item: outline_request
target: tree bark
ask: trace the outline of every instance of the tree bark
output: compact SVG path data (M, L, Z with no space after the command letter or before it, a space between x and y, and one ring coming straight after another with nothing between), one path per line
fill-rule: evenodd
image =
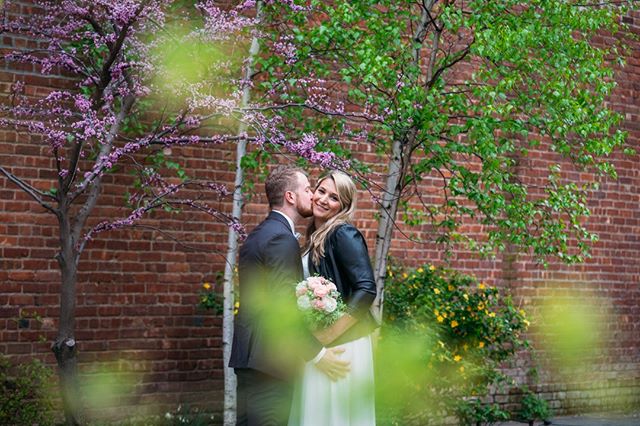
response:
M382 322L384 294L384 283L386 275L387 259L391 244L397 211L403 188L403 181L406 175L410 159L410 142L405 138L395 137L392 143L392 155L389 164L388 173L379 211L379 221L375 244L375 258L374 275L376 283L377 295L371 311L378 322Z
M60 310L59 329L57 337L51 348L57 360L64 412L67 425L78 425L83 424L83 413L79 387L77 363L77 344L74 337L75 322L77 272L77 253L72 235L69 217L69 206L63 201L57 214L59 222L60 242L60 251L57 258L61 273L60 304Z
M411 159L411 155L417 131L414 129L410 129L404 133L394 135L386 182L379 209L379 224L376 236L375 247L375 260L374 273L377 291L377 295L371 311L378 322L382 322L384 296L384 282L386 277L387 259L391 244L398 208ZM433 24L431 11L435 3L434 0L423 1L420 20L411 41L415 44L413 56L414 65L420 67L421 50L429 28ZM419 84L419 75L416 75L413 84ZM437 49L438 41L436 37L433 48ZM432 67L434 64L427 64L427 68ZM432 75L432 70L427 72Z
M223 421L225 426L232 426L236 424L237 384L235 373L229 365L233 335L235 302L234 287L234 274L238 249L238 234L233 228L229 228L228 243L224 275L223 302L223 340L224 382L224 406ZM244 179L243 169L241 164L242 158L246 153L247 139L243 138L238 141L236 153L236 170L234 184L232 211L232 218L239 222L242 214L243 200L242 187ZM250 48L245 70L244 79L246 83L251 79L253 72L253 63L259 51L259 40L254 35ZM250 86L245 83L241 104L242 108L247 108L250 98ZM262 1L258 0L256 4L256 15L259 20L261 15ZM247 130L246 123L241 122L238 131L239 136L245 134Z

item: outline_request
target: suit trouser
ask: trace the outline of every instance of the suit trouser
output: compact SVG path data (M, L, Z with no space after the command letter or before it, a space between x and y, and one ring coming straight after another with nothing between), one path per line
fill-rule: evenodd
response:
M255 370L249 369L235 369L237 380L237 426L286 426L287 424L293 396L293 390L291 384Z

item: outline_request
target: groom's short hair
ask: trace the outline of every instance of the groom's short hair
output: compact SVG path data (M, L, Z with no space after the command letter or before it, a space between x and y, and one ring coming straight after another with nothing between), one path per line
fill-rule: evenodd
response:
M292 165L280 165L273 169L269 174L265 182L265 191L270 208L282 207L284 200L284 195L286 191L290 191L295 189L298 182L297 173L307 176L307 173L299 167Z

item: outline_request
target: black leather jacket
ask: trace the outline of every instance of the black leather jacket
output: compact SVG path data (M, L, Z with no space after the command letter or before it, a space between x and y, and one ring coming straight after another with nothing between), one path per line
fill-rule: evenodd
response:
M317 274L329 279L334 282L343 299L347 305L347 312L360 321L330 345L333 346L357 339L370 333L377 325L369 310L376 296L376 288L374 276L365 239L356 227L348 223L340 226L329 235L325 242L325 255L320 260L319 265L315 265L309 255L309 270L312 275Z

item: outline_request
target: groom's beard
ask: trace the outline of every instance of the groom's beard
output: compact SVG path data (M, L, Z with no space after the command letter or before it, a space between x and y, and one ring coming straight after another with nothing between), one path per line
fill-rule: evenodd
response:
M311 205L310 205L308 209L298 206L296 207L298 214L304 218L308 218L312 216L313 216L313 211Z

